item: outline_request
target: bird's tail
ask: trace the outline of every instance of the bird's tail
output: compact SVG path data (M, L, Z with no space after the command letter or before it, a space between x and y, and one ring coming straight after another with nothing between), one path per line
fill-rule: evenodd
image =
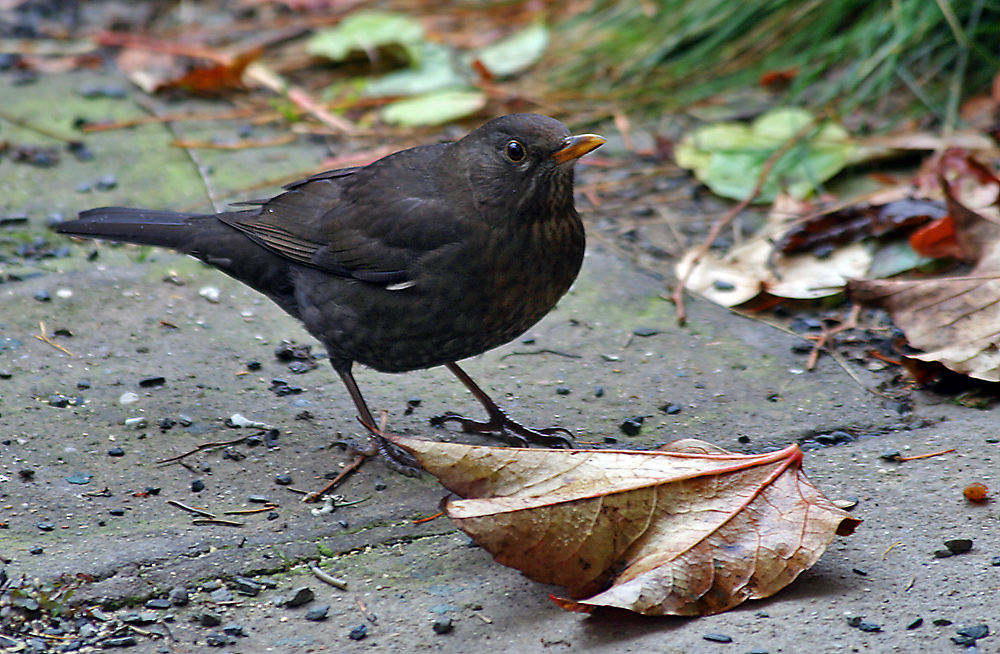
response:
M178 213L174 212L120 207L104 207L81 212L76 220L64 222L55 226L55 232L82 237L131 243L141 245L155 245L190 253L196 247L191 238L200 230L191 230L197 225L208 227L218 222L212 215Z

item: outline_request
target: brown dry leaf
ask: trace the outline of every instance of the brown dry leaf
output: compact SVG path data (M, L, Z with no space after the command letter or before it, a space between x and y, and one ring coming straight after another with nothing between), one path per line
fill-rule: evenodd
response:
M848 284L849 295L855 302L882 307L889 311L895 324L903 331L910 346L926 352L911 357L926 362L937 361L952 370L975 378L993 382L1000 381L1000 226L996 217L999 182L991 176L973 184L966 174L945 183L943 176L949 172L946 167L939 178L950 216L955 224L956 238L967 260L976 264L968 275L918 280L856 280ZM974 211L965 205L984 202L989 203Z
M596 606L614 606L649 615L706 615L728 610L741 602L774 594L815 563L836 534L849 535L860 522L832 504L801 473L802 451L796 446L761 455L737 455L696 440L679 441L660 451L556 450L480 447L393 437L394 442L413 454L446 488L466 499L449 501L445 509L450 518L502 564L514 567L536 581L565 586L573 600L556 600L564 608L586 611Z

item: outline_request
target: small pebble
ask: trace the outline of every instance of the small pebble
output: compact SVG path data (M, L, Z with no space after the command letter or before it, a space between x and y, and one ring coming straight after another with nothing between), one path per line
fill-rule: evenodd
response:
M769 654L769 651L765 649L761 648L754 648L750 650L745 654Z
M567 386L556 386L556 393L559 395L569 395L571 392L571 388Z
M595 385L594 388L594 396L598 398L603 397L604 393L604 391L603 386L599 385Z
M358 641L364 639L367 635L367 627L364 623L355 627L349 632L348 636L350 639Z
M210 593L210 597L213 602L220 603L226 603L234 601L235 598L232 592L225 588L221 588Z
M142 379L138 382L140 387L147 388L161 386L165 385L165 378L162 376L153 376Z
M145 607L149 609L160 610L169 609L172 605L170 599L160 598L149 599L145 604Z
M146 427L148 423L146 417L140 417L127 418L124 423L125 428L131 430L137 430L142 429Z
M108 511L110 515L118 517L122 516L125 514L125 510L121 508L113 508Z
M911 630L916 629L922 626L923 622L923 618L918 617L913 621L906 626L906 629Z
M205 489L205 483L200 479L196 479L191 482L191 488L192 492L200 492Z
M890 449L884 451L880 456L880 458L886 461L897 461L901 458L901 453L895 449Z
M48 397L48 404L53 407L58 408L64 408L69 406L71 402L71 398L64 396L60 394L53 394Z
M52 531L55 529L55 525L51 523L47 522L40 522L36 525L39 530L49 532L47 531Z
M229 636L240 637L245 637L248 635L245 630L243 626L235 623L230 623L223 626L223 632Z
M936 626L948 626L954 623L950 620L946 619L935 619L932 623Z
M45 290L41 290L36 292L33 296L35 300L42 302L47 302L51 301L51 295L49 291Z
M387 485L384 481L380 479L376 479L374 485L375 491L383 491L387 489Z
M444 634L451 632L454 627L453 621L450 617L444 616L440 616L434 620L432 627L435 633Z
M107 174L100 177L95 183L95 187L99 190L111 190L117 187L118 181L114 175L110 174Z
M658 329L650 327L638 327L633 330L633 334L637 336L644 337L648 337L656 335L660 333Z
M247 500L251 503L266 504L271 501L265 496L259 495L250 495Z
M711 633L703 635L703 639L708 641L724 643L729 643L733 642L732 637L724 634L714 633Z
M723 280L715 280L713 283L713 287L718 291L722 292L726 292L735 290L735 285L731 282Z
M952 539L944 542L944 545L954 554L960 554L965 553L971 550L973 546L973 541L970 539Z
M619 426L620 430L628 436L635 436L639 434L644 420L644 416L636 416L625 419Z
M875 623L862 620L857 626L858 629L862 631L872 633L881 631L881 625Z
M255 580L238 576L234 578L235 588L238 593L248 596L255 596L259 594L261 587Z
M330 607L330 605L321 605L309 610L304 617L307 620L316 622L325 620L327 618Z
M667 403L660 406L660 410L664 412L669 415L675 415L680 413L682 409L681 405L673 403Z
M227 644L228 639L225 634L212 632L206 635L206 644L211 647L221 647Z
M203 610L198 616L198 621L202 626L209 627L219 626L223 621L219 613L207 610Z
M866 576L869 574L865 570L857 568L853 568L852 571L856 574L860 575L861 576Z
M139 395L133 392L126 392L120 396L119 400L119 404L124 405L132 404L139 401Z
M975 640L989 636L989 627L985 624L980 624L961 628L956 631L961 636L963 636Z
M34 555L41 555L44 551L42 547L38 545L34 545L29 548L29 554Z
M284 606L291 608L303 605L311 601L315 598L315 594L313 590L308 587L299 587L292 591L291 595L284 604Z
M935 550L932 555L936 558L947 558L954 555L953 551L946 549L941 550Z
M286 486L292 484L293 480L290 474L285 473L275 476L274 484Z
M993 556L991 560L991 565L995 567L1000 567L1000 556Z
M180 587L175 587L168 592L168 599L173 606L186 606L189 602L189 597L187 589Z

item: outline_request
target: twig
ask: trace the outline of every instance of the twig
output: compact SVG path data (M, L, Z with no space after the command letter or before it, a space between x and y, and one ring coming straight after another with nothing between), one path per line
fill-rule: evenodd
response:
M244 76L275 92L286 96L292 103L324 124L342 134L353 134L356 130L354 124L342 117L336 115L319 106L305 90L288 84L283 78L271 69L259 62L254 62L247 66L244 72Z
M377 618L375 614L370 612L364 602L358 597L355 598L357 604L359 608L363 614L368 620L374 624L377 623Z
M212 141L179 139L171 142L171 146L189 149L197 148L202 149L229 150L241 150L254 148L269 147L288 144L296 140L297 136L293 134L289 133L274 138L261 140L243 139L237 142L229 143L221 143Z
M552 349L542 349L531 351L515 351L505 354L499 358L504 359L513 356L529 355L548 354L577 359L582 357L582 355L564 352Z
M44 321L40 321L39 324L40 334L33 335L35 338L61 351L70 356L75 356L69 350L54 342L50 338L47 333Z
M203 525L214 524L228 526L245 526L245 523L217 518L197 518L192 520L192 524L199 525Z
M327 493L334 488L349 474L358 468L368 456L364 454L359 454L355 460L347 466L332 480L324 487L318 491L316 491L306 494L302 499L303 502L310 503L315 502L323 495Z
M887 556L892 550L898 546L902 545L904 543L901 541L896 541L889 546L882 554L882 559L885 560Z
M20 127L68 144L78 144L83 143L78 139L72 138L58 133L46 128L35 125L22 118L13 115L0 109L0 119L4 120Z
M444 515L444 512L439 512L435 514L421 519L414 520L412 524L416 525L417 524L422 524L436 519Z
M246 515L260 513L273 510L273 509L280 508L279 504L268 503L259 508L227 511L223 512L223 515Z
M216 518L215 514L204 510L189 506L175 500L167 500L168 504L175 506L183 510L208 518Z
M310 565L309 569L316 577L322 581L339 589L344 590L348 590L348 581L334 577L330 575L315 565Z
M245 441L250 436L246 436L229 441L200 444L194 449L182 454L154 462L157 464L164 464L182 460L182 459L187 457L200 451L217 447L221 447L238 444Z
M899 457L895 460L902 462L922 459L934 457L950 453L955 452L957 448L950 448L944 450L923 454L905 457Z
M737 215L745 209L761 192L774 166L791 148L802 140L809 132L818 126L812 124L807 124L772 153L763 164L757 180L749 194L713 225L707 237L697 249L684 276L678 282L671 296L671 300L676 306L678 323L683 326L686 322L686 314L683 297L686 284L697 265L708 252L715 241L724 229L731 224Z

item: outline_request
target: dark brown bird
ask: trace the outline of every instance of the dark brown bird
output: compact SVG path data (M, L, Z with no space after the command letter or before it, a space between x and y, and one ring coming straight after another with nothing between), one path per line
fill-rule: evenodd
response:
M383 438L350 372L354 361L383 372L401 372L446 365L487 409L488 421L480 422L448 413L438 421L457 421L463 429L550 444L569 443L558 428L530 429L513 421L454 363L515 339L547 314L575 280L584 256L584 229L573 202L574 161L604 143L603 137L589 134L572 136L560 121L534 114L517 114L493 119L458 141L401 150L366 166L328 171L287 186L285 192L269 200L242 203L244 210L208 215L114 207L87 210L55 230L75 236L167 247L192 255L262 293L295 318L326 347L331 363L345 384L376 447L393 467L407 472L416 462Z

